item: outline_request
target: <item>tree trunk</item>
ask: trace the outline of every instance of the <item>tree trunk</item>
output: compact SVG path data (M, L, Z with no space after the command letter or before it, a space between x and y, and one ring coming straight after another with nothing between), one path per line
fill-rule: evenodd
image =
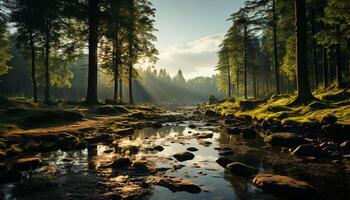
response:
M254 69L253 78L253 91L254 99L257 99L257 86L256 83L257 85L256 76L256 72Z
M130 12L128 28L128 45L129 61L128 65L129 69L128 68L129 94L129 104L134 104L133 97L133 64L135 60L134 48L134 44L135 24L134 20L135 16L134 0L129 0L128 3L128 11Z
M312 7L311 14L311 23L312 33L313 39L312 37L313 47L313 62L314 80L314 86L315 90L317 89L319 85L318 76L317 56L317 42L315 37L316 33L315 26L315 19L314 10Z
M341 60L340 55L340 43L336 44L336 77L337 85L339 88L343 87L342 74Z
M247 36L248 38L247 33L247 24L245 24L244 31L244 98L247 99L248 99L247 90Z
M276 0L273 0L273 30L274 48L274 61L275 69L276 87L276 91L277 95L279 95L281 91L280 90L280 83L279 70L278 55L277 38L277 24L276 7Z
M307 66L307 30L306 13L305 0L296 0L295 3L296 20L297 46L297 88L298 88L297 92L297 96L292 104L297 105L305 104L310 102L315 99L312 94L310 89L309 82Z
M332 45L330 50L328 52L328 67L329 81L330 85L333 83L336 77L336 70L334 66L333 67L334 63L334 46Z
M119 95L120 103L123 103L123 87L122 72L120 68L119 77Z
M228 57L227 60L227 66L228 80L228 101L231 97L231 73L230 66L229 57L227 56Z
M236 100L240 99L239 98L240 92L239 88L240 90L239 85L239 65L237 65L236 76Z
M31 57L31 61L32 69L31 74L33 89L33 93L34 103L37 103L38 101L37 85L36 80L36 59L35 50L34 41L34 37L32 32L30 32L30 39Z
M328 47L327 49L324 45L323 50L323 78L324 88L327 88L329 84L328 81Z
M89 30L89 45L88 49L89 53L89 59L88 80L88 86L87 90L86 103L89 104L97 104L98 102L97 91L97 77L98 73L97 58L98 37L99 19L99 0L88 0L89 6L88 22Z
M50 33L48 29L45 34L45 57L44 61L45 71L45 97L44 101L46 104L50 103L50 81L49 66L50 48Z

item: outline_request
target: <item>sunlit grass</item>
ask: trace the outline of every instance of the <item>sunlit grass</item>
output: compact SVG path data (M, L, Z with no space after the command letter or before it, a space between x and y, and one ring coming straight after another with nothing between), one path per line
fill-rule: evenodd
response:
M216 110L222 114L223 116L232 115L239 118L244 118L245 116L249 116L257 120L269 120L278 121L282 123L293 123L310 124L320 122L323 116L330 114L336 116L338 119L338 123L343 124L350 124L350 92L335 88L319 89L315 94L316 98L320 99L322 102L314 102L308 105L293 107L289 106L289 104L294 98L294 96L277 98L279 97L273 97L265 102L261 103L253 101L224 102L216 107Z

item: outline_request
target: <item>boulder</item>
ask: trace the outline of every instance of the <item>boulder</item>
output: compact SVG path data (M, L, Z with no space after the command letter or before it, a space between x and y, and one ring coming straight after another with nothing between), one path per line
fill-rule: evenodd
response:
M251 128L246 128L248 129L243 129L241 132L241 136L246 139L252 139L256 137L257 135L257 133L255 129Z
M305 142L304 138L297 135L293 133L282 132L280 133L274 133L266 137L265 136L265 141L273 146L294 146L302 144Z
M227 165L227 168L230 169L231 173L237 175L237 176L248 177L253 175L257 173L258 173L258 169L255 168L251 166L249 166L239 162L234 162Z
M186 151L186 152L174 154L173 157L179 161L181 162L189 160L192 160L195 156L194 154Z
M257 187L265 191L270 192L276 195L290 199L306 199L315 195L315 188L307 183L303 181L298 180L285 176L276 175L270 174L258 174L253 180L253 184Z
M185 150L193 152L198 151L198 149L194 147L190 147Z
M324 153L320 147L312 145L313 144L305 144L297 147L292 153L292 154L297 156L314 157L320 157L324 155Z
M181 192L183 191L195 194L201 192L201 188L189 180L179 179L181 178L163 177L150 177L146 182L146 183L160 186L165 187L172 191L173 192Z
M36 157L29 157L27 158L21 158L17 159L13 166L13 168L20 171L24 171L34 169L40 167L42 163L42 160L40 158Z
M233 160L226 157L221 157L215 161L221 166L225 168L227 167L227 165L233 162Z
M163 151L164 149L165 148L159 145L152 148L157 151Z

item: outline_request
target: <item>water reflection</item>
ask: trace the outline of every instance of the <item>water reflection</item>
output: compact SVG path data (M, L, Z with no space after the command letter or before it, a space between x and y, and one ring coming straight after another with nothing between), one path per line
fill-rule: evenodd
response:
M116 158L129 157L133 160L143 160L162 168L169 168L164 174L188 179L201 186L204 191L199 194L191 194L184 192L173 193L166 188L155 186L151 188L151 193L143 198L152 200L175 199L247 199L269 199L273 198L250 185L250 180L233 176L214 161L218 158L218 148L231 147L235 153L232 158L263 170L264 166L260 157L260 152L256 150L262 145L261 141L253 140L247 143L239 138L215 131L218 127L203 127L203 123L188 122L180 124L170 124L159 129L153 129L149 128L136 131L135 134L106 145L89 145L87 149L69 152L58 151L39 154L44 160L44 166L40 169L29 172L27 178L18 183L0 185L0 199L103 199L107 189L101 186L100 182L108 182L112 184L118 184L110 180L117 180L120 172L102 167L113 162ZM190 147L198 148L194 159L181 163L173 159L173 154L185 151ZM214 133L213 139L203 139L213 144L207 146L202 146L193 134L204 132ZM165 148L160 153L152 148L159 145ZM200 128L192 129L188 127L189 123L199 126ZM182 164L186 166L176 171L175 166Z

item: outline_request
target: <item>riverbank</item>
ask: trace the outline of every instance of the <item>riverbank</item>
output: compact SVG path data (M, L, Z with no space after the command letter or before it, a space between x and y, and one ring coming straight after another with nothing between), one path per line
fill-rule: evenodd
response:
M58 199L144 199L158 200L171 197L175 199L210 199L214 198L227 199L237 198L242 199L275 199L289 197L308 197L308 199L346 199L346 192L350 187L350 163L348 155L339 139L333 141L324 133L322 128L301 124L283 124L271 120L259 121L253 117L228 115L223 117L214 107L196 110L192 108L170 109L148 106L104 105L93 107L70 105L59 108L55 107L55 113L66 112L79 112L83 118L51 124L37 124L35 128L26 127L19 124L18 128L1 133L2 146L5 150L5 157L0 158L0 181L8 183L0 183L0 195L12 198L45 199L49 196ZM20 118L29 116L33 113L45 113L53 108L34 108L16 105L16 109L10 107L2 108L1 113L22 110L16 116ZM327 126L339 124L336 122Z

